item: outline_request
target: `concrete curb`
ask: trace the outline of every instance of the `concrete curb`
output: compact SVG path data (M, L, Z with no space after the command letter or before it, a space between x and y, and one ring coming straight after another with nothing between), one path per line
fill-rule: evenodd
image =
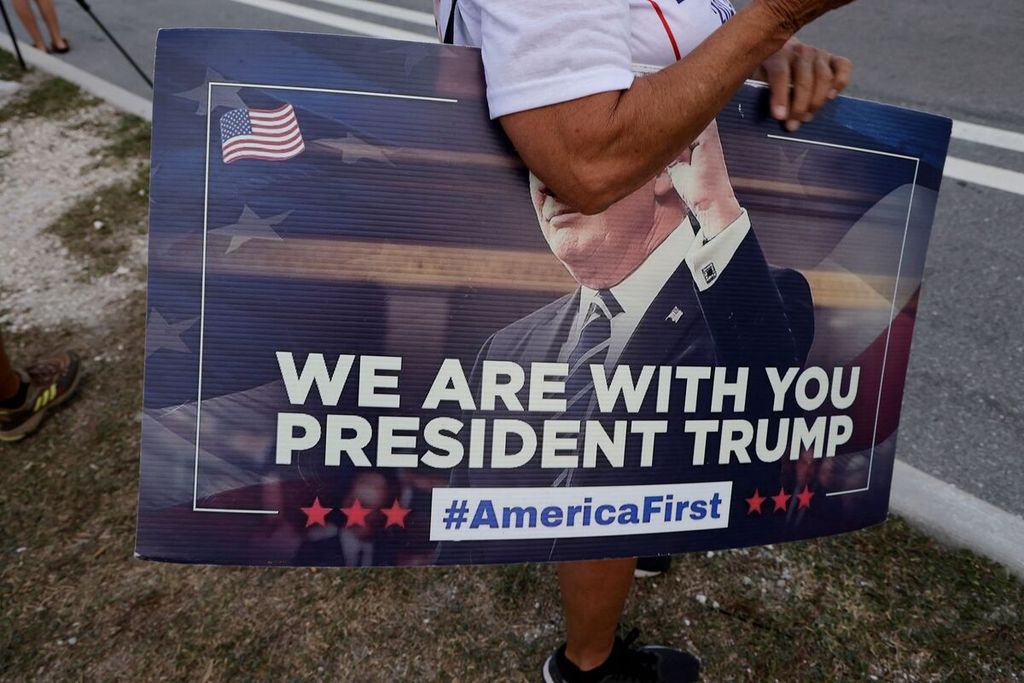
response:
M890 504L891 510L937 540L953 547L968 549L1004 565L1011 573L1024 580L1024 518L1005 511L898 460L895 463ZM19 42L27 62L52 74L66 79L123 110L152 121L152 105L150 101L58 59ZM11 39L5 34L0 34L0 47L14 53Z
M74 83L90 93L129 113L152 121L152 105L150 101L44 52L35 49L19 40L22 55L27 63L49 73ZM0 48L14 54L12 39L6 34L0 33Z
M1024 519L986 502L956 487L897 460L895 464L890 503L891 510L908 520L913 525L942 542L957 548L966 548L1002 564L1012 573L1024 581Z

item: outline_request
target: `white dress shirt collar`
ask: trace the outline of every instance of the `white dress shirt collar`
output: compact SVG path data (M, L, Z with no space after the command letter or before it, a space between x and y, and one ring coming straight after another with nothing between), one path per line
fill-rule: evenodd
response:
M695 237L689 218L685 216L682 223L666 237L643 263L620 283L609 289L623 310L622 316L642 318L653 301L670 278L681 265L690 249ZM592 302L599 301L597 290L581 285L580 305L579 310L581 316L586 316Z
M670 278L682 265L696 238L689 218L685 216L682 222L652 253L638 268L620 283L610 288L611 293L622 308L622 312L612 318L610 348L605 362L608 366L614 365L649 308ZM592 303L605 307L596 290L581 285L579 307L567 340L560 350L560 359L564 361L578 342L583 327L587 322Z
M623 311L611 319L611 336L606 365L611 366L617 363L623 350L658 295L675 272L686 262L693 282L700 292L706 291L718 280L751 230L748 213L744 209L738 218L709 241L701 231L695 235L688 217L666 238L638 268L620 283L609 289ZM596 290L581 286L578 306L568 338L560 349L559 360L565 362L578 342L583 328L587 323L592 303L605 307Z

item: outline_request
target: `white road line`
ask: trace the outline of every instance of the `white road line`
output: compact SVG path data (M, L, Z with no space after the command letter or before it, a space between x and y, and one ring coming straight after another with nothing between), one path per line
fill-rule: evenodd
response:
M1024 153L1024 134L977 124L954 120L952 128L952 138Z
M1024 195L1024 173L1009 170L954 157L947 157L944 173L946 177L1021 195ZM846 150L868 152L901 159L917 159L905 155L866 149L837 144L791 137L774 134L767 134L767 138Z
M419 42L436 42L436 35L414 32L367 21L347 17L334 13L297 5L281 0L230 0L237 3L306 20L350 32L381 38Z
M898 460L895 464L890 504L892 510L937 539L954 546L966 548L999 562L1020 578L1024 579L1024 519L999 508Z
M230 0L243 4L371 36L421 42L435 42L434 33L422 34L293 4L282 0ZM1024 134L968 122L953 120L952 138L1019 152L1024 152ZM371 0L314 0L320 3L412 23L433 29L435 25L433 14L391 6ZM1014 172L987 166L992 171L984 172L982 165L964 162L972 166L968 169L957 169L958 173L967 174L969 178L954 175L950 177L1019 194L1024 193L1024 187L1014 177Z
M395 7L371 0L314 0L319 3L332 5L338 7L394 19L430 28L436 30L434 14L400 7Z
M281 0L230 0L235 2L333 27L375 37L422 42L434 42L433 30L429 34L408 31L372 22L349 18L333 13L297 5ZM1024 153L1024 133L1017 132L969 122L953 120L952 137L959 140ZM432 13L391 6L372 0L313 0L320 3L398 20L433 29L435 25ZM90 91L99 94L95 88L106 88L92 82L99 79L83 71L72 77L74 68L58 59L39 53L45 60L25 58L30 62L80 85ZM132 113L149 118L140 102L135 102L132 107L124 107ZM10 40L5 34L0 34L0 47L13 52ZM1006 177L997 185L981 184L999 189L1006 189ZM52 67L42 65L43 60L52 63ZM128 92L129 97L122 99L127 103L132 97ZM22 49L29 54L38 51ZM976 170L964 172L978 175ZM1020 193L1014 188L1011 192ZM974 181L955 176L959 179Z
M150 101L57 58L34 49L23 42L19 41L25 59L30 64L74 83L91 93L110 102L125 111L150 120L152 105ZM950 156L946 161L945 176L955 180L959 180L1024 196L1024 174ZM1024 135L1012 132L967 123L968 128L961 128L961 132L965 130L975 137L972 141L1013 150L1020 144L1024 150ZM287 12L298 10L314 12L319 19L308 18L312 21L331 19L339 29L342 21L347 24L343 27L358 30L351 25L354 20L348 20L333 14L299 7L277 0L230 0L259 7L271 3L285 7ZM377 24L358 21L359 26L372 27L378 36L405 39L400 36L383 35L385 31L409 33ZM13 53L13 44L6 34L0 32L0 48ZM412 33L420 42L432 40ZM978 128L989 132L978 133Z
M1009 170L954 157L947 157L944 174L946 177L1021 195L1024 195L1024 173Z

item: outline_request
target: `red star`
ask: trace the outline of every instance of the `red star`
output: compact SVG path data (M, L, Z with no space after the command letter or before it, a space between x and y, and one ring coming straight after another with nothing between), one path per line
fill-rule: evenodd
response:
M811 503L811 499L815 494L809 490L809 488L806 484L804 490L800 494L796 496L798 500L798 509L809 508Z
M760 496L759 489L755 489L754 495L752 497L745 499L748 505L748 515L755 514L760 514L762 511L762 505L768 498Z
M784 487L780 487L780 492L776 495L771 497L774 502L773 512L782 511L786 510L788 502L792 495L785 493Z
M305 514L307 518L305 527L308 527L315 524L326 527L326 515L333 509L322 507L318 497L316 497L311 507L304 507L300 508Z
M356 526L366 527L366 517L372 510L372 508L367 508L362 505L357 497L350 506L346 508L345 507L339 508L346 516L346 528Z
M405 517L409 514L410 510L402 507L396 497L390 508L381 508L381 512L386 516L386 520L385 528L393 526L398 526L405 529Z

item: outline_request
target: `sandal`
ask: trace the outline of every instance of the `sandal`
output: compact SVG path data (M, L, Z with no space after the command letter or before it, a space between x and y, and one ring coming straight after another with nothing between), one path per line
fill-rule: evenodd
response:
M68 40L64 39L64 47L62 48L57 47L56 43L51 43L52 52L59 54L64 54L69 52L71 48L70 44Z

